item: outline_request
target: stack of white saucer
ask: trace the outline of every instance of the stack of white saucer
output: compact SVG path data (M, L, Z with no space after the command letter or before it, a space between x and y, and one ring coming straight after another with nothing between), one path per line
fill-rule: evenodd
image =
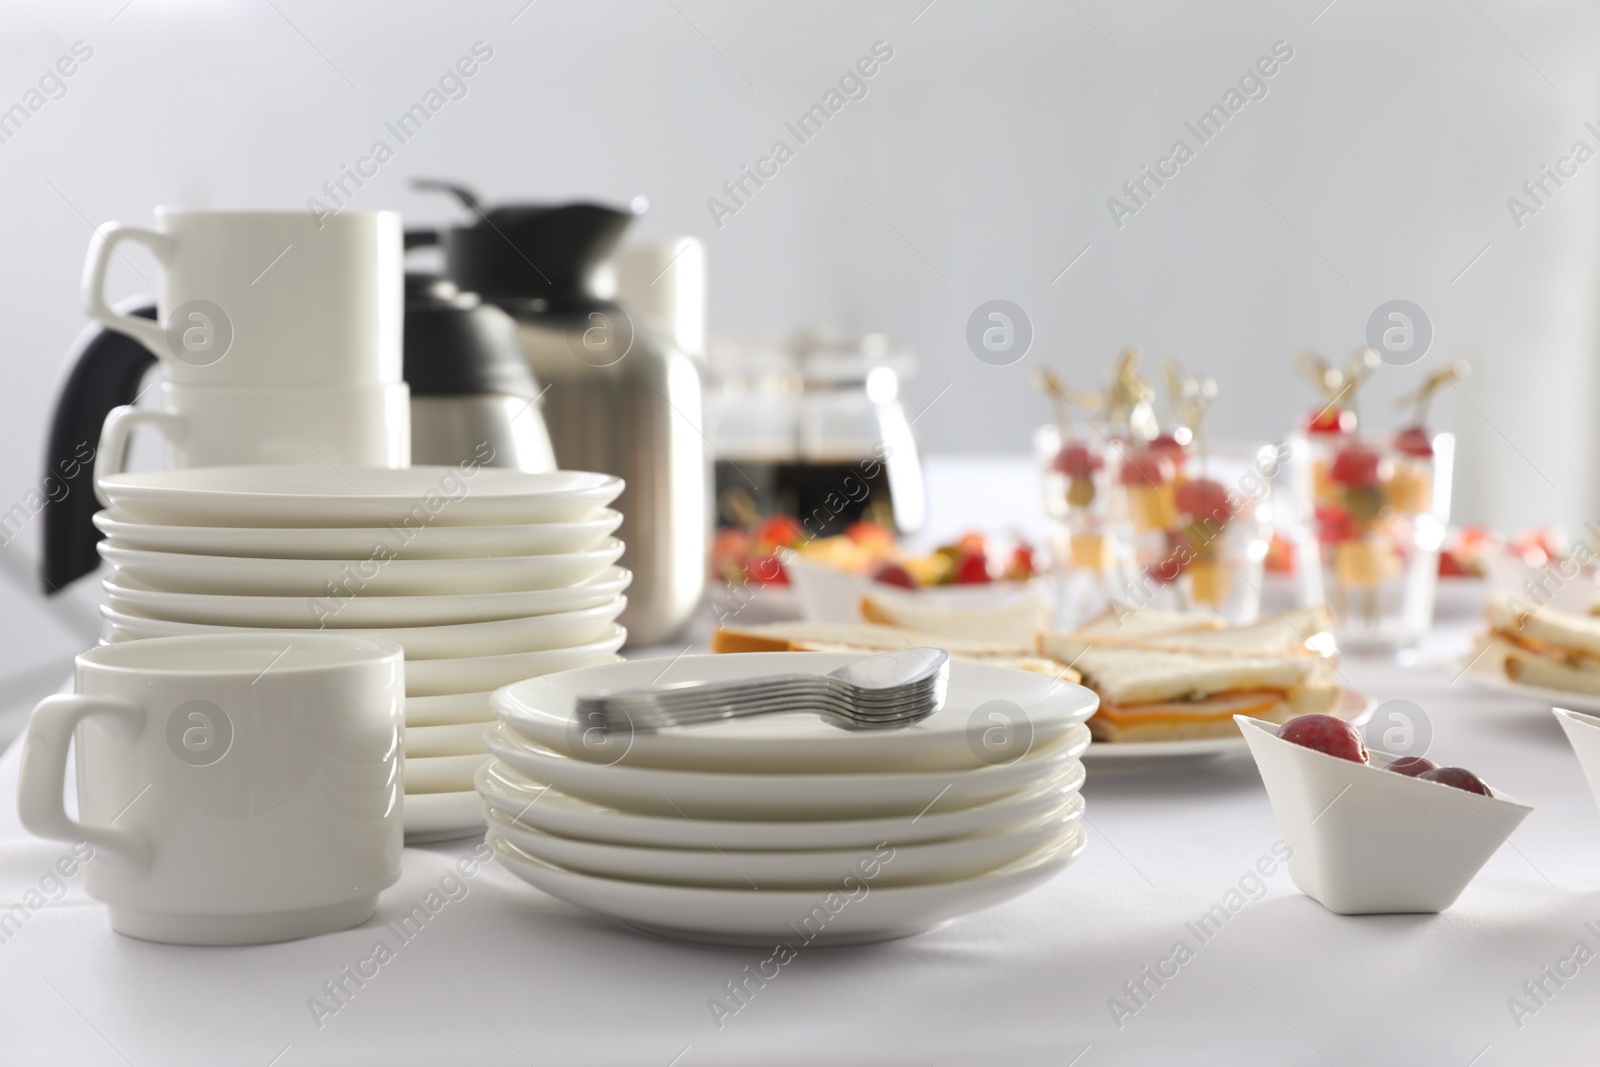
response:
M783 652L620 662L522 682L495 693L493 703L501 722L486 733L494 760L476 773L491 845L502 863L524 880L551 895L654 933L688 940L765 946L852 943L906 936L1025 892L1060 871L1084 849L1081 755L1090 741L1085 721L1098 704L1092 692L1041 674L952 660L946 705L923 722L897 730L845 731L803 711L648 732L606 734L574 717L577 698L624 689L800 673L825 674L861 657L857 653Z
M99 480L98 491L109 508L94 519L106 536L99 551L113 569L105 584L106 639L111 642L192 633L330 629L394 641L406 651L405 791L407 841L441 840L482 830L472 775L487 759L481 733L492 716L489 692L513 681L614 660L626 632L614 621L624 608L629 573L614 564L624 548L612 535L622 517L606 507L623 489L617 477L579 472L533 474L467 465L390 470L300 466L217 467L113 475Z

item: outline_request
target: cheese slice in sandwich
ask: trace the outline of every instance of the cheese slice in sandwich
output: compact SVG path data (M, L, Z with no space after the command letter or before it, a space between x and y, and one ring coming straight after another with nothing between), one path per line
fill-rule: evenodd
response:
M1035 653L1030 646L971 638L957 638L884 624L866 623L850 624L796 621L754 625L721 627L712 634L711 649L715 654L763 651L848 651L877 652L916 647L942 648L953 658L1030 670L1077 683L1080 675L1061 663Z
M1521 684L1586 693L1600 694L1600 619L1567 613L1548 607L1527 611L1502 603L1491 603L1488 609L1490 633L1485 644L1499 659L1508 678Z
M1297 653L1274 655L1215 654L1202 651L1164 651L1119 647L1089 647L1075 661L1084 683L1101 696L1100 708L1088 723L1096 741L1127 742L1229 737L1238 733L1232 718L1236 713L1280 723L1299 714L1332 712L1342 699L1342 691L1319 676L1324 664L1317 656Z

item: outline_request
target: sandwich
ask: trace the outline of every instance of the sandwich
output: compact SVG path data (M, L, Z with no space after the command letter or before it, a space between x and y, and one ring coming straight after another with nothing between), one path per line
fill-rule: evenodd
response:
M1490 630L1484 644L1485 650L1499 657L1505 675L1513 681L1527 685L1600 695L1600 618L1572 614L1547 607L1532 609L1514 607L1510 604L1491 603L1488 612Z
M1077 668L1084 683L1101 697L1100 707L1088 723L1095 740L1116 743L1221 738L1236 735L1235 713L1279 723L1300 714L1335 712L1344 697L1325 637L1331 620L1324 609L1308 609L1245 626L1227 627L1212 615L1152 611L1103 616L1075 632L1041 634L1039 652Z
M792 621L744 626L723 626L712 633L711 649L715 654L766 651L855 651L870 653L917 647L936 647L944 650L953 658L1034 671L1076 683L1079 674L1060 662L1036 652L1027 644L934 634L881 623L837 623Z

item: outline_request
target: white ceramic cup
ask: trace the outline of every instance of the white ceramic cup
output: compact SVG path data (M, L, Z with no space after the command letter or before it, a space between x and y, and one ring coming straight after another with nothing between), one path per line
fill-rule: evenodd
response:
M114 407L103 426L95 461L95 479L124 471L129 440L136 427L147 426L159 432L168 444L168 464L175 468L272 464L331 464L335 466L401 468L411 466L409 387L403 382L383 385L274 387L238 386L198 386L163 381L160 408Z
M395 383L402 379L403 279L403 231L396 212L350 213L321 218L304 211L219 211L160 207L155 230L118 223L102 224L90 243L82 283L86 311L91 318L140 341L159 357L169 381L195 385L358 385ZM117 312L106 303L104 285L108 263L120 244L130 240L146 245L161 264L157 322Z
M113 929L140 939L185 944L246 944L293 939L348 928L373 916L379 892L399 879L403 841L403 654L398 644L345 636L249 634L161 638L92 648L76 660L76 694L47 697L34 711L26 736L18 798L20 822L39 837L86 843L95 850L85 875L88 895L107 904ZM69 742L75 738L79 822L68 815L62 799Z

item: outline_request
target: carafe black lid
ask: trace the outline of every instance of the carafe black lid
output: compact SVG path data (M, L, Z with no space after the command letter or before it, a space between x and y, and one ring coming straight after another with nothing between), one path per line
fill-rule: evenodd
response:
M404 325L404 375L413 396L495 394L533 399L536 394L536 383L523 355L512 320L503 312L437 274L410 272L406 273L406 301Z
M413 181L414 187L452 192L474 214L470 224L443 229L439 242L444 248L448 275L461 287L493 300L508 298L581 298L593 296L593 276L639 210L584 202L557 204L513 203L484 208L475 194L455 183L424 179Z

